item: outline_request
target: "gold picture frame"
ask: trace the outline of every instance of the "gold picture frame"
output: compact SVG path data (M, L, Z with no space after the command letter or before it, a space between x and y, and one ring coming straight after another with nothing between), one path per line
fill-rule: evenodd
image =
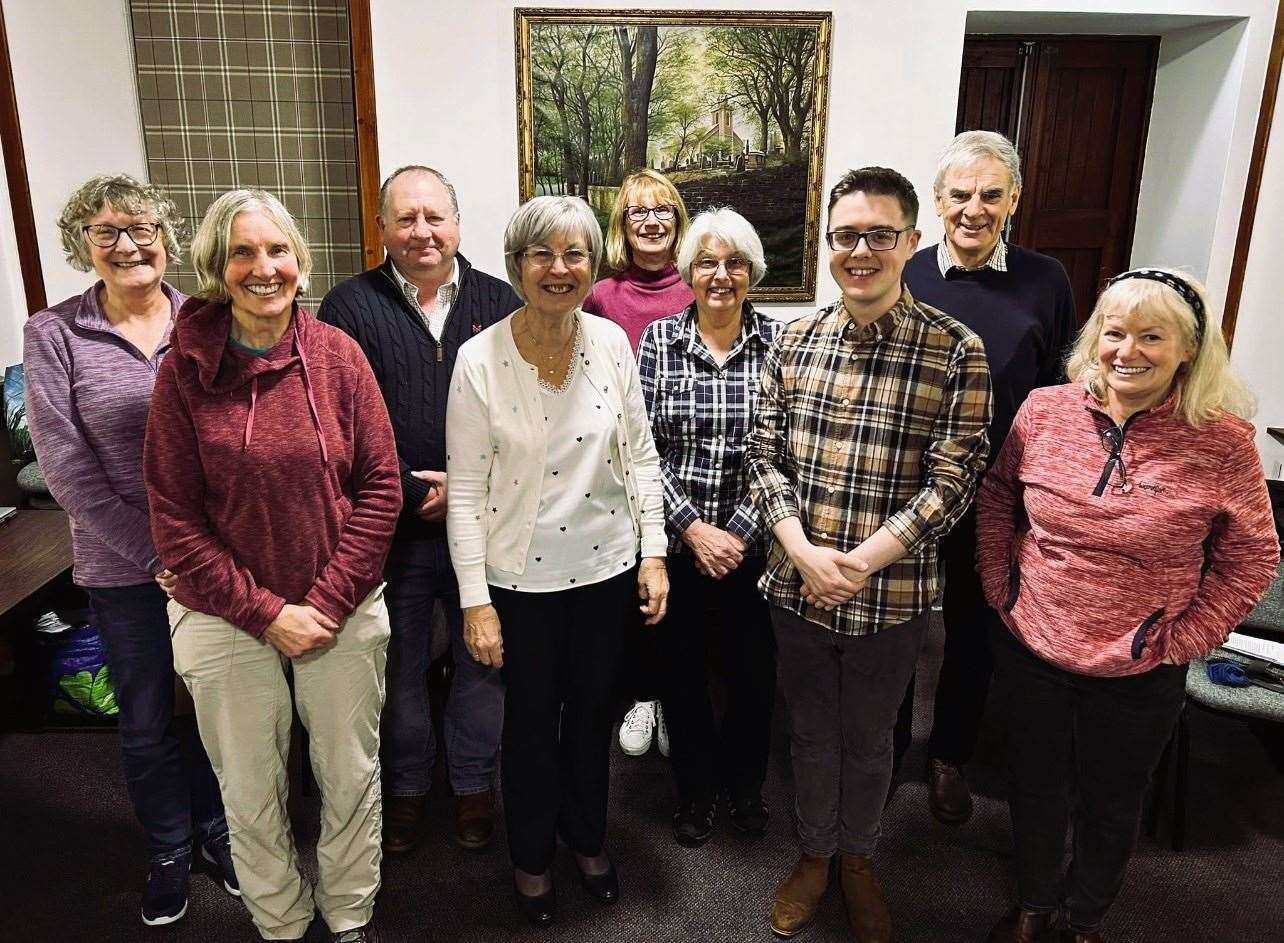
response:
M730 205L756 225L767 255L768 275L749 295L758 301L815 302L826 128L832 16L827 12L672 10L647 12L616 10L521 8L514 10L520 200L542 193L571 193L585 197L604 223L623 175L649 165L671 177L693 213L712 205Z

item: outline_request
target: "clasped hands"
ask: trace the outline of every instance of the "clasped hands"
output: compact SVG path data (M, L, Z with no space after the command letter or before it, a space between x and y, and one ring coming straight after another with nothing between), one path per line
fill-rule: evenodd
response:
M286 604L274 620L264 631L261 638L288 658L295 658L333 647L343 626L310 605L300 605ZM177 576L168 569L164 569L153 578L165 593L172 598L177 582Z
M745 544L738 536L701 520L696 520L681 535L682 540L692 551L696 568L701 574L714 579L722 579L740 565L744 558Z
M864 589L871 574L869 564L853 553L845 553L832 548L808 544L806 548L799 551L792 559L803 580L802 589L803 599L811 606L828 611L848 601Z

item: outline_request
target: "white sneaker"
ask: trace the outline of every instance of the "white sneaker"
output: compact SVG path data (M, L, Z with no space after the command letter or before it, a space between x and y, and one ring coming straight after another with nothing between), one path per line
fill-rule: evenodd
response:
M629 756L641 756L649 750L653 739L658 703L654 701L637 701L627 713L620 728L618 738L621 749ZM667 732L664 741L667 752Z
M659 753L666 758L670 755L670 743L669 734L660 702L656 700L655 705L656 727L656 741Z

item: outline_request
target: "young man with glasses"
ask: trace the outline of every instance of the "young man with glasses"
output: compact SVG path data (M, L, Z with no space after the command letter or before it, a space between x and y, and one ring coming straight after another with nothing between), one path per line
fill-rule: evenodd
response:
M944 314L915 300L901 282L903 268L918 246L917 197L910 182L892 169L869 167L847 173L830 192L828 233L831 273L843 294L839 301L789 325L766 358L747 459L754 500L775 538L760 587L772 609L782 684L791 710L791 745L801 857L772 900L771 928L778 936L791 937L811 921L827 885L831 857L841 852L842 887L852 928L864 943L883 943L891 939L891 920L870 860L892 771L892 726L924 638L937 583L936 543L970 503L986 454L992 394L980 338Z
M454 187L435 169L413 164L394 171L382 185L378 220L387 256L381 265L336 285L323 299L317 317L351 335L367 354L392 419L401 471L404 502L385 572L391 631L387 669L387 698L382 718L383 850L393 855L410 851L422 840L437 750L427 687L435 603L441 605L449 625L454 673L444 719L450 785L456 797L455 841L469 850L486 846L493 832L494 780L502 721L503 686L498 672L475 661L464 648L458 590L445 535L447 496L445 419L449 382L459 346L522 305L507 283L476 269L459 253L459 210Z

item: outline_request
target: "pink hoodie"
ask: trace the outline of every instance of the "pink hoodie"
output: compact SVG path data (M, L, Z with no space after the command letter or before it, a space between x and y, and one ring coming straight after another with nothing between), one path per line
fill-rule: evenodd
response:
M379 389L360 347L343 332L321 323L297 305L290 328L267 354L259 358L229 348L230 306L191 298L178 312L171 351L159 370L148 420L144 458L153 536L160 561L179 576L175 599L188 608L220 616L258 637L287 603L310 604L336 621L343 621L379 582L401 502L399 471L391 425Z
M1274 577L1280 550L1251 423L1227 414L1197 430L1175 413L1173 399L1135 415L1125 424L1122 449L1123 473L1112 463L1104 435L1115 425L1082 385L1068 384L1034 390L1019 411L1010 436L980 487L978 509L978 569L986 597L1019 639L1038 656L1065 670L1085 675L1112 676L1142 673L1164 660L1183 664L1219 645L1260 599Z

